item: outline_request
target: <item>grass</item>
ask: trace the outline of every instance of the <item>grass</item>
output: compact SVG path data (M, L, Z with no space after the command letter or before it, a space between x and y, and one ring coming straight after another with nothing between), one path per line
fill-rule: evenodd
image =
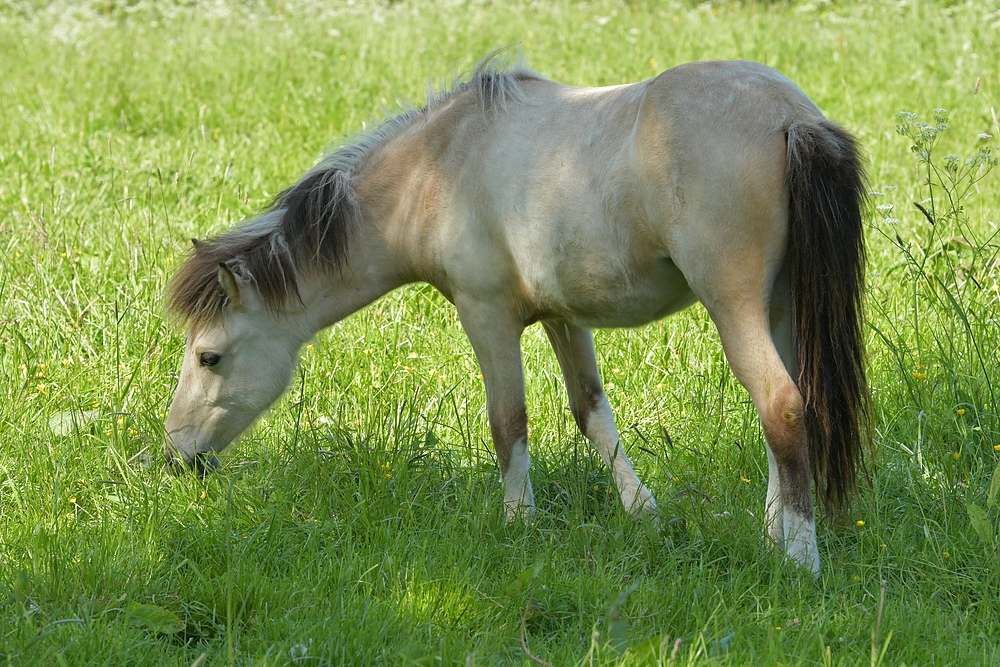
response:
M1000 662L997 508L1000 421L997 173L965 161L996 145L1000 12L990 3L514 3L355 3L331 8L303 1L194 5L110 2L0 5L0 455L0 657L9 664L319 665L324 664L531 664L526 650L553 664L968 665ZM539 329L526 332L524 345L538 518L530 524L505 525L477 367L451 307L426 286L402 290L326 332L304 351L294 387L207 479L169 477L162 469L158 438L184 341L161 313L161 291L193 238L248 217L322 155L329 142L379 117L398 98L420 101L427 86L508 43L518 45L534 69L569 83L594 85L639 80L680 61L746 57L778 67L861 140L871 163L869 338L876 438L852 513L819 526L823 573L817 582L772 555L762 540L766 463L755 413L725 363L711 324L700 307L640 330L598 332L598 354L626 448L663 509L661 526L634 522L618 506L607 471L574 429L555 363Z

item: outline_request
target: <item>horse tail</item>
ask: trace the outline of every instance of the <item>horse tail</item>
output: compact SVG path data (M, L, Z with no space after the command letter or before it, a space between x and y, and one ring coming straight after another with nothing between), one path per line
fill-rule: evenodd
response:
M790 194L788 269L792 306L793 340L797 358L797 383L804 400L804 416L810 451L811 468L818 495L828 512L846 509L855 490L858 471L863 462L863 445L871 440L870 397L866 376L862 312L866 259L862 215L866 198L864 165L854 137L831 122L824 120L816 123L792 124L787 130L787 178Z

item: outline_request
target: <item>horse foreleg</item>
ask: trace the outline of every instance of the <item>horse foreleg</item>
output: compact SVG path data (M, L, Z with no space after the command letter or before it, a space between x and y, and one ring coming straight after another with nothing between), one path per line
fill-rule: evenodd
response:
M542 322L562 370L569 399L571 411L580 430L594 445L610 469L625 509L634 514L650 512L656 509L656 503L652 495L636 474L623 448L611 409L602 385L597 366L592 331L559 320Z
M534 508L534 498L530 479L524 380L520 349L520 339L524 326L517 318L492 304L456 296L455 302L463 327L471 343L482 373L485 387L489 420L493 442L504 487L505 509L508 520L529 514Z

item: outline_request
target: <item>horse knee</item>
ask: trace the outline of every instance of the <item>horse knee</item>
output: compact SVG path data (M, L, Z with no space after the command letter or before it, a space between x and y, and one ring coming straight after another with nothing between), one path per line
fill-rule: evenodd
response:
M807 463L806 432L804 414L804 402L799 390L792 385L775 394L761 412L761 421L765 436L779 465L802 461Z

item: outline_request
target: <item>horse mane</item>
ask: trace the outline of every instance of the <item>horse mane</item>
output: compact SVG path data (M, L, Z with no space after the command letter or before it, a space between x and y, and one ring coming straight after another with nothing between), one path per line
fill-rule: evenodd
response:
M296 183L273 198L260 216L241 222L227 231L203 241L193 240L193 250L167 287L167 310L182 323L193 324L217 319L227 306L228 298L218 279L219 265L224 264L237 276L255 285L268 309L281 312L291 299L299 299L298 276L305 272L321 271L330 273L343 270L347 262L349 237L363 220L351 178L369 154L415 121L427 117L442 104L466 93L476 94L483 114L501 112L524 97L522 82L540 76L519 65L509 67L499 51L485 57L469 75L456 75L450 84L429 91L426 105L422 109L402 102L398 111L368 131L355 135L311 169Z

